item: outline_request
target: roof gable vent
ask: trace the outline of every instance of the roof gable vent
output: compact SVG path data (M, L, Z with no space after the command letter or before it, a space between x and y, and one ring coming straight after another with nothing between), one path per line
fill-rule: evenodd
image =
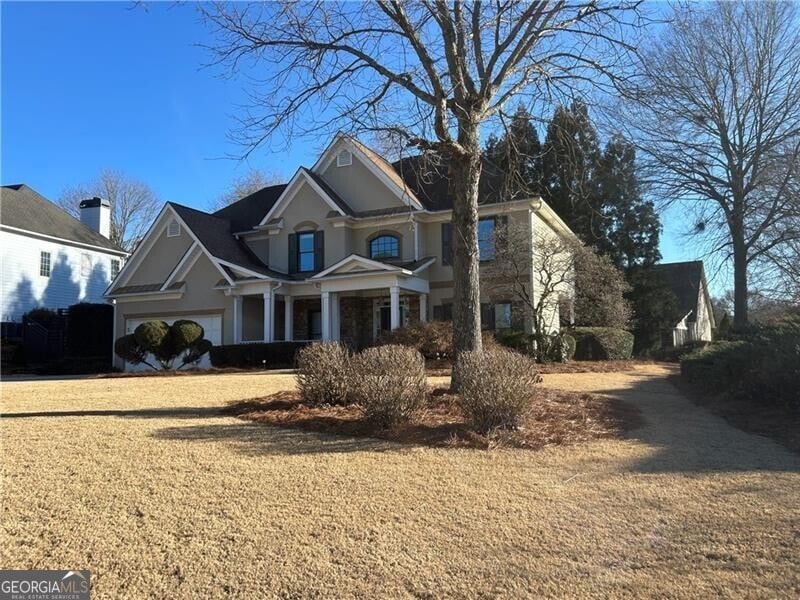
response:
M178 237L181 233L181 228L180 224L176 219L172 219L169 223L167 227L167 237Z
M337 167L341 167L350 166L352 163L352 153L348 150L342 150L337 156Z

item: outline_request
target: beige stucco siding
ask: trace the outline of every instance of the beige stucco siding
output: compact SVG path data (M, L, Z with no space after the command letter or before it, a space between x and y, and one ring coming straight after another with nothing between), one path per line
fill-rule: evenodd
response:
M355 211L366 211L390 207L403 206L403 202L354 154L352 164L345 167L338 167L335 158L322 174L322 179Z
M233 343L233 298L225 295L222 291L213 289L221 277L220 273L204 254L195 263L184 279L186 287L182 298L174 300L128 301L118 298L115 313L115 330L118 338L125 333L125 319L168 316L179 316L190 319L192 315L207 315L218 314L222 315L222 339L225 344Z
M180 236L168 237L165 228L159 235L157 239L140 263L125 285L136 285L158 283L163 283L191 245L193 241L190 235L182 228Z

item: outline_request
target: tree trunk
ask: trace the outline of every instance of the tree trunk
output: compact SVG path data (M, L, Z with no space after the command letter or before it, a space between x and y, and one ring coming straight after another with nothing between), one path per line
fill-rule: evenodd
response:
M737 231L732 231L733 242L734 282L734 320L733 322L735 327L745 327L748 323L748 292L747 263L747 254L741 230Z
M454 366L460 353L465 351L482 350L480 311L479 258L478 241L478 200L481 169L481 155L477 127L461 126L459 134L459 143L467 152L451 157L449 169L454 198L453 217L453 265L454 281L453 326ZM452 372L452 389L457 391L460 381L460 375L455 367Z

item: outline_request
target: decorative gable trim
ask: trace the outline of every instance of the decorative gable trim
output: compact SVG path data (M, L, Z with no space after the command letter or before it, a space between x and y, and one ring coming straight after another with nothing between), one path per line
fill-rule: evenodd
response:
M344 267L355 267L359 266L366 270L372 271L401 272L405 272L404 269L355 254L351 254L328 268L318 273L309 279L319 279L333 274ZM357 273L359 271L346 271L347 274Z
M189 272L196 262L198 258L202 255L202 251L197 243L195 241L187 250L184 255L167 278L161 288L162 291L167 289L175 280Z
M285 189L273 206L259 223L258 227L265 227L274 219L278 219L300 189L303 183L310 185L315 192L330 206L331 210L343 216L347 215L330 196L313 178L306 170L301 167L295 174L287 185Z
M323 153L311 169L315 173L320 174L326 170L334 161L338 161L338 157L341 150L346 150L356 157L391 191L398 197L403 205L409 205L418 210L426 210L422 204L408 187L400 185L391 178L376 161L365 152L361 143L344 134L338 134L334 140ZM387 168L392 168L389 164Z

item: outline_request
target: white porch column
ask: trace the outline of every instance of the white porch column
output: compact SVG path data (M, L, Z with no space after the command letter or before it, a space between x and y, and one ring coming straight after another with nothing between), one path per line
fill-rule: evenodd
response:
M392 331L400 327L400 287L395 285L390 287L390 327Z
M341 336L340 317L340 293L336 292L337 293L331 293L330 300L330 308L331 312L330 321L329 320L331 329L330 334L330 339L334 341L339 341Z
M330 292L321 292L321 333L323 341L330 341L331 337L330 310Z
M242 313L242 304L243 300L242 296L237 295L233 297L234 306L233 311L233 340L234 344L239 344L242 340L242 328L243 324Z
M293 297L285 294L284 299L284 337L285 341L293 341Z
M426 322L428 319L428 294L419 294L419 305L420 313L419 318L421 322Z
M270 288L263 292L264 315L263 322L263 338L264 342L269 343L274 341L273 317L274 313L273 301L274 295L272 288Z

